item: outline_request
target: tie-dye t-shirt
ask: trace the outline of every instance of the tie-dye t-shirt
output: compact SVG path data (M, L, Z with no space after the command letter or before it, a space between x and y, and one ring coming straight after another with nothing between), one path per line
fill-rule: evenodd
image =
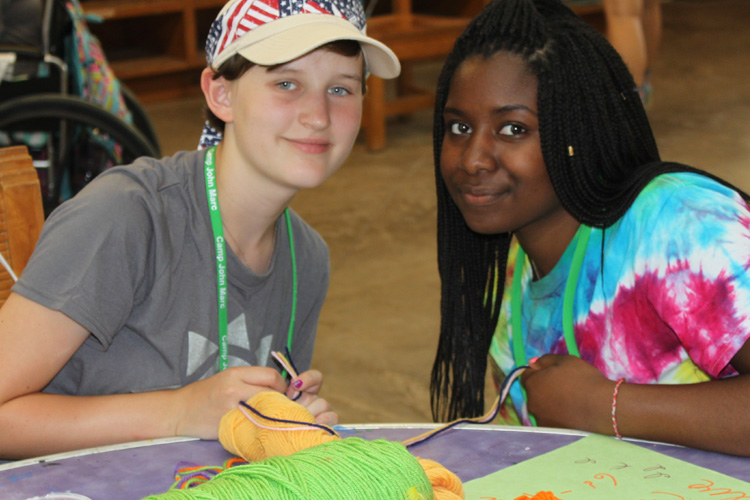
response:
M704 176L692 173L662 174L650 182L619 221L605 230L592 228L578 280L574 301L575 339L582 358L599 369L610 381L625 377L628 382L657 384L691 383L736 375L729 362L750 336L750 210L735 192ZM526 359L547 353L567 354L562 325L564 291L580 230L552 271L542 279L532 282L531 266L526 258L523 275L522 324ZM511 290L518 245L514 241L509 254L501 316L489 351L495 381L498 385L515 366L511 343ZM525 410L520 383L516 382L501 412L500 423L518 423Z

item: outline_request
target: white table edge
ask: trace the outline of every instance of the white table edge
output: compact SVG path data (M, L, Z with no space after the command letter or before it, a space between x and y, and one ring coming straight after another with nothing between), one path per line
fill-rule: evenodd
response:
M0 465L0 471L4 471L36 464L127 449L198 440L200 438L182 436L174 437L150 439L82 449L15 461ZM455 427L465 429L479 429L497 432L535 433L580 436L587 436L592 434L584 431L544 427L528 427L491 424L478 424L464 423ZM338 431L355 430L402 429L418 429L423 432L440 427L445 424L427 423L376 423L372 424L345 424L337 425L334 429ZM654 443L650 441L626 438L627 441L635 442ZM662 445L677 446L666 443L657 443Z

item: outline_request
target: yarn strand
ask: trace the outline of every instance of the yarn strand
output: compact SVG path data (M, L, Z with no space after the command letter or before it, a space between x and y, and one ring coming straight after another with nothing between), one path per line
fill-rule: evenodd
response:
M401 442L408 448L423 443L461 424L467 423L484 424L492 422L497 415L509 392L512 385L525 369L530 368L526 365L513 369L504 381L499 394L489 411L485 415L478 417L457 419L442 426ZM252 422L259 427L270 430L293 431L299 431L317 428L324 430L332 435L339 436L334 430L324 425L275 418L264 415L244 402L240 402L240 411ZM298 375L287 349L286 355L275 351L270 354L294 377ZM248 409L262 418L269 421L299 425L299 427L269 427L258 422L242 408Z
M299 377L299 373L291 358L291 354L288 347L284 347L284 354L273 350L270 354L289 375L291 380ZM301 397L302 393L297 390L292 398L291 396L292 401L297 401Z
M484 424L492 422L495 418L507 396L513 383L521 375L523 371L529 368L528 366L523 366L513 369L503 382L500 392L490 410L484 415L479 417L458 419L432 430L401 442L408 448L409 448L425 442L434 437L444 432L461 424L467 423Z
M317 429L323 430L334 436L338 436L335 430L327 426L321 424L276 418L265 415L245 402L240 402L240 406L238 408L252 423L261 428L269 430L280 431L293 431ZM299 427L288 428L284 427L273 427L262 425L255 420L255 419L243 409L247 409L264 419L273 422L299 425Z

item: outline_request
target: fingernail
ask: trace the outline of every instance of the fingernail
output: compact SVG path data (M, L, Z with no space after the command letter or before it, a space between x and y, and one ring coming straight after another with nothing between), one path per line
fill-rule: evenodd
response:
M538 361L539 357L534 357L529 360L529 365L536 363Z
M298 381L293 382L292 386L296 389L300 389L303 385L303 381L301 380L296 380Z

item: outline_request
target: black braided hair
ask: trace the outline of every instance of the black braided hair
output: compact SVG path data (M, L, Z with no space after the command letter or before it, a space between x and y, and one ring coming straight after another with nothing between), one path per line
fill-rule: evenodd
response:
M441 420L478 416L484 412L484 389L489 346L498 320L511 234L481 235L470 230L449 194L440 172L440 155L445 131L443 113L453 75L463 61L473 56L488 57L499 51L507 51L521 56L538 80L538 114L542 153L551 182L563 207L581 223L600 228L608 228L623 215L646 184L656 176L668 172L699 172L735 189L726 182L707 173L684 165L661 162L655 140L632 77L623 61L606 39L558 0L494 0L468 25L445 62L438 81L434 120L434 153L438 207L438 266L441 279L441 331L431 382L431 400L433 419ZM487 300L496 290L497 300Z

